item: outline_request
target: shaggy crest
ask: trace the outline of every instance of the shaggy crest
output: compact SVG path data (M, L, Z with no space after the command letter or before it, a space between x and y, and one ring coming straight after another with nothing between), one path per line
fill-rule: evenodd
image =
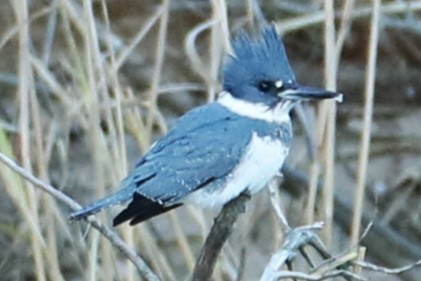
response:
M223 80L224 90L229 90L235 85L240 85L246 83L254 82L256 78L272 80L277 80L282 79L295 81L295 77L288 60L281 37L278 34L274 25L270 25L263 27L258 37L253 39L246 32L241 31L232 41L233 54L229 56L227 61L224 66L223 71Z

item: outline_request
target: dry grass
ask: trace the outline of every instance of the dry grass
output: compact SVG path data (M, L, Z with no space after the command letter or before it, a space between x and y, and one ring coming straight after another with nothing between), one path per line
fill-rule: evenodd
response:
M414 105L421 104L420 53L417 43L421 36L420 21L421 1L324 1L266 1L260 11L256 10L254 1L160 1L41 1L11 1L1 12L0 27L0 85L2 92L0 103L0 152L14 159L37 177L63 191L84 204L113 191L135 161L157 137L165 133L175 117L197 104L213 100L220 89L218 74L224 52L229 52L229 33L245 26L251 29L261 14L267 15L285 36L286 46L301 82L320 84L323 76L325 88L343 90L346 102L338 106L328 102L318 105L315 114L306 106L300 117L304 124L296 123L296 140L288 165L306 172L308 180L299 186L306 191L297 196L284 185L278 200L271 197L273 205L281 205L292 225L312 223L317 220L324 220L323 241L336 253L356 244L373 213L379 212L375 221L384 222L379 228L374 228L366 238L367 252L358 259L373 258L392 267L421 258L421 250L416 247L421 233L419 191L421 185L419 147L420 134L407 129L418 125L421 112ZM5 280L141 280L135 268L97 232L86 228L84 223L68 223L67 218L70 209L34 187L0 163L0 244L3 248L0 254L0 276ZM124 226L115 229L148 263L163 280L184 280L189 276L215 214L184 206L179 210L135 227ZM214 280L236 280L239 270L244 280L255 280L261 274L271 255L282 243L282 226L265 190L250 201L248 211L238 223L233 237L224 248L214 274ZM376 241L402 246L384 250ZM109 224L111 216L107 213L98 216L105 224ZM402 275L402 280L416 280L415 273ZM377 89L387 89L378 96ZM346 197L354 198L341 205ZM410 103L403 103L403 94ZM397 281L401 277L387 277Z

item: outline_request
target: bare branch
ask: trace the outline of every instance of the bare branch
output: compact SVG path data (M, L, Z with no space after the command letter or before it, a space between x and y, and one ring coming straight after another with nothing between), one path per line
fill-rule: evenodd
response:
M337 277L347 277L351 280L363 281L367 279L365 279L352 273L348 271L342 270L337 270L322 275L316 274L308 274L300 272L289 272L281 271L277 272L275 277L278 278L275 280L288 279L286 278L298 280L317 281L325 280L330 279Z
M270 183L269 185L270 199L272 207L281 223L282 231L285 233L291 230L291 228L289 225L285 215L280 205L282 201L281 202L279 191L279 180L278 178L274 178Z
M234 224L240 213L243 213L245 209L245 203L251 196L247 193L242 193L236 198L225 204L218 216L217 216L198 258L191 279L193 281L202 281L209 280L214 269L217 258L225 242L231 233L233 229Z
M410 270L418 266L421 266L421 260L418 260L418 261L409 265L397 268L389 268L380 266L363 261L356 261L352 263L355 265L357 265L367 270L382 272L386 274L399 274Z
M157 275L153 272L142 258L131 248L114 232L109 228L101 224L94 216L87 217L87 222L94 228L100 232L107 240L118 249L133 263L139 273L147 280L156 281L160 280ZM67 205L74 210L80 210L81 205L64 193L39 179L17 164L3 153L0 153L0 161L4 163L5 165L41 190L47 193L59 201Z

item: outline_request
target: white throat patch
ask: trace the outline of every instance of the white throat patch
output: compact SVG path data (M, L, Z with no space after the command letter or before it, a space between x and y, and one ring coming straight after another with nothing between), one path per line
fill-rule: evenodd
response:
M264 104L260 103L253 103L233 97L229 92L223 90L218 97L217 102L231 111L235 113L249 118L263 120L269 122L274 122L279 123L290 122L289 109L281 104L272 108Z

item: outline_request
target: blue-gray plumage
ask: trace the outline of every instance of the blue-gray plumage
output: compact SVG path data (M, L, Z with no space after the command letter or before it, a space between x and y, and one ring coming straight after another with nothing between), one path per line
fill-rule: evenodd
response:
M320 89L300 86L296 82L294 74L291 69L281 39L272 25L263 29L259 39L252 39L245 33L241 33L232 43L234 53L228 57L223 70L223 91L215 102L202 106L191 111L177 121L175 126L144 155L122 183L120 188L116 193L94 203L70 215L72 219L79 219L116 204L129 204L114 220L114 226L129 220L131 225L148 219L186 203L194 204L203 207L221 206L245 191L254 193L261 189L272 178L277 175L288 153L292 138L292 132L289 115L290 110L299 100L334 98L340 94Z

